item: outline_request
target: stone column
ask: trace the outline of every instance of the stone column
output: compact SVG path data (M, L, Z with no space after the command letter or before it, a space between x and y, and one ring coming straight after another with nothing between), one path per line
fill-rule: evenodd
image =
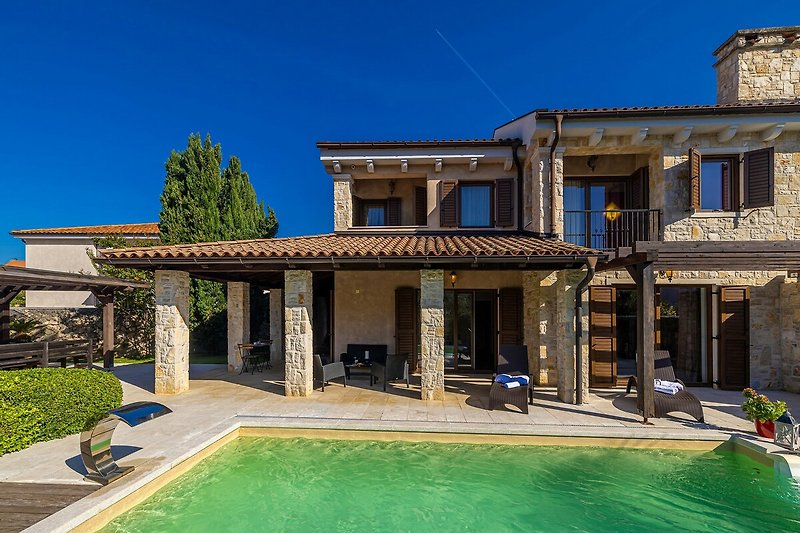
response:
M238 343L250 343L250 284L243 282L227 282L227 320L228 372L240 372L242 365L241 354L237 347Z
M303 270L287 270L285 274L285 305L284 309L285 325L285 396L309 396L313 389L313 334L311 321L313 316L312 304L313 300L313 289L312 272Z
M583 276L582 270L572 269L557 272L556 292L557 312L557 336L556 340L557 352L557 395L561 401L572 404L576 403L576 390L575 342L575 314L574 310L576 286ZM588 385L584 390L588 391ZM585 363L588 358L584 357Z
M350 174L337 174L333 176L334 182L334 231L343 231L352 227L353 219L353 182Z
M189 387L189 276L188 272L155 270L155 301L156 305L155 332L155 394L174 394L186 391Z
M421 400L444 400L444 270L420 270L421 290L420 296L421 340Z
M564 164L564 147L557 147L554 155L555 163L554 189L555 199L554 203L556 212L554 213L555 219L555 234L562 238L564 234L564 178L563 174Z
M780 287L780 316L781 338L781 372L783 389L795 393L800 392L800 284L797 279L786 278Z
M540 273L535 271L523 271L522 276L523 302L523 342L527 346L529 363L529 367L535 384L540 385L547 384L547 373L546 358L541 366L539 318L540 292Z
M269 294L270 316L269 314L270 326L270 338L272 342L270 348L270 360L274 367L281 363L284 351L283 346L284 342L284 318L283 313L284 309L283 298L283 290L279 289L271 289Z

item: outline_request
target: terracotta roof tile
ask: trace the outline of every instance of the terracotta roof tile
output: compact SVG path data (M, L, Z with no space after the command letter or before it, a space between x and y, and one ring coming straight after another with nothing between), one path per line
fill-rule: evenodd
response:
M25 268L25 260L13 259L8 261L2 266L7 266L21 268Z
M138 223L134 224L125 224L82 226L15 230L11 231L12 235L88 235L113 235L126 234L149 235L159 235L159 230L158 223Z
M254 240L174 245L121 249L101 249L101 257L108 259L143 259L232 258L311 259L346 258L453 257L527 257L580 256L601 255L597 251L570 244L559 240L540 237L534 234L497 234L480 235L434 234L422 234L404 235L334 234Z

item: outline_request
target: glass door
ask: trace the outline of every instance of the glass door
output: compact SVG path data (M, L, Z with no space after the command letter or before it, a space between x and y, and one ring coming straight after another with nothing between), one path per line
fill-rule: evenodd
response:
M475 368L474 346L475 342L475 291L445 290L444 297L444 328L445 350L445 369L451 371L472 372Z

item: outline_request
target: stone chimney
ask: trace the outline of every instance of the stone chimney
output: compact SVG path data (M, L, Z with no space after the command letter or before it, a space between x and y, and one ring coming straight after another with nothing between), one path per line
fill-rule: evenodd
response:
M782 27L738 30L714 52L717 60L714 65L717 75L717 104L759 103L800 102L800 26Z

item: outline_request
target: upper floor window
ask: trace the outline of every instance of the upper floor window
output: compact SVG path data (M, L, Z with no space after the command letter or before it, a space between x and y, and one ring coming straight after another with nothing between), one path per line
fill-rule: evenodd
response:
M464 184L459 187L460 227L489 227L493 225L492 216L492 186L489 184Z
M364 203L364 218L366 226L382 226L386 225L386 201L369 201Z
M513 188L514 180L510 178L500 178L491 183L460 182L453 180L440 181L439 198L440 226L447 227L480 228L513 226L515 209Z
M702 155L699 150L690 149L689 154L690 178L690 208L697 210L710 210L733 211L742 208L764 207L774 205L774 148L766 148L733 155Z
M370 226L397 226L401 225L401 199L397 197L392 197L385 199L364 199L353 195L353 226L357 227Z

